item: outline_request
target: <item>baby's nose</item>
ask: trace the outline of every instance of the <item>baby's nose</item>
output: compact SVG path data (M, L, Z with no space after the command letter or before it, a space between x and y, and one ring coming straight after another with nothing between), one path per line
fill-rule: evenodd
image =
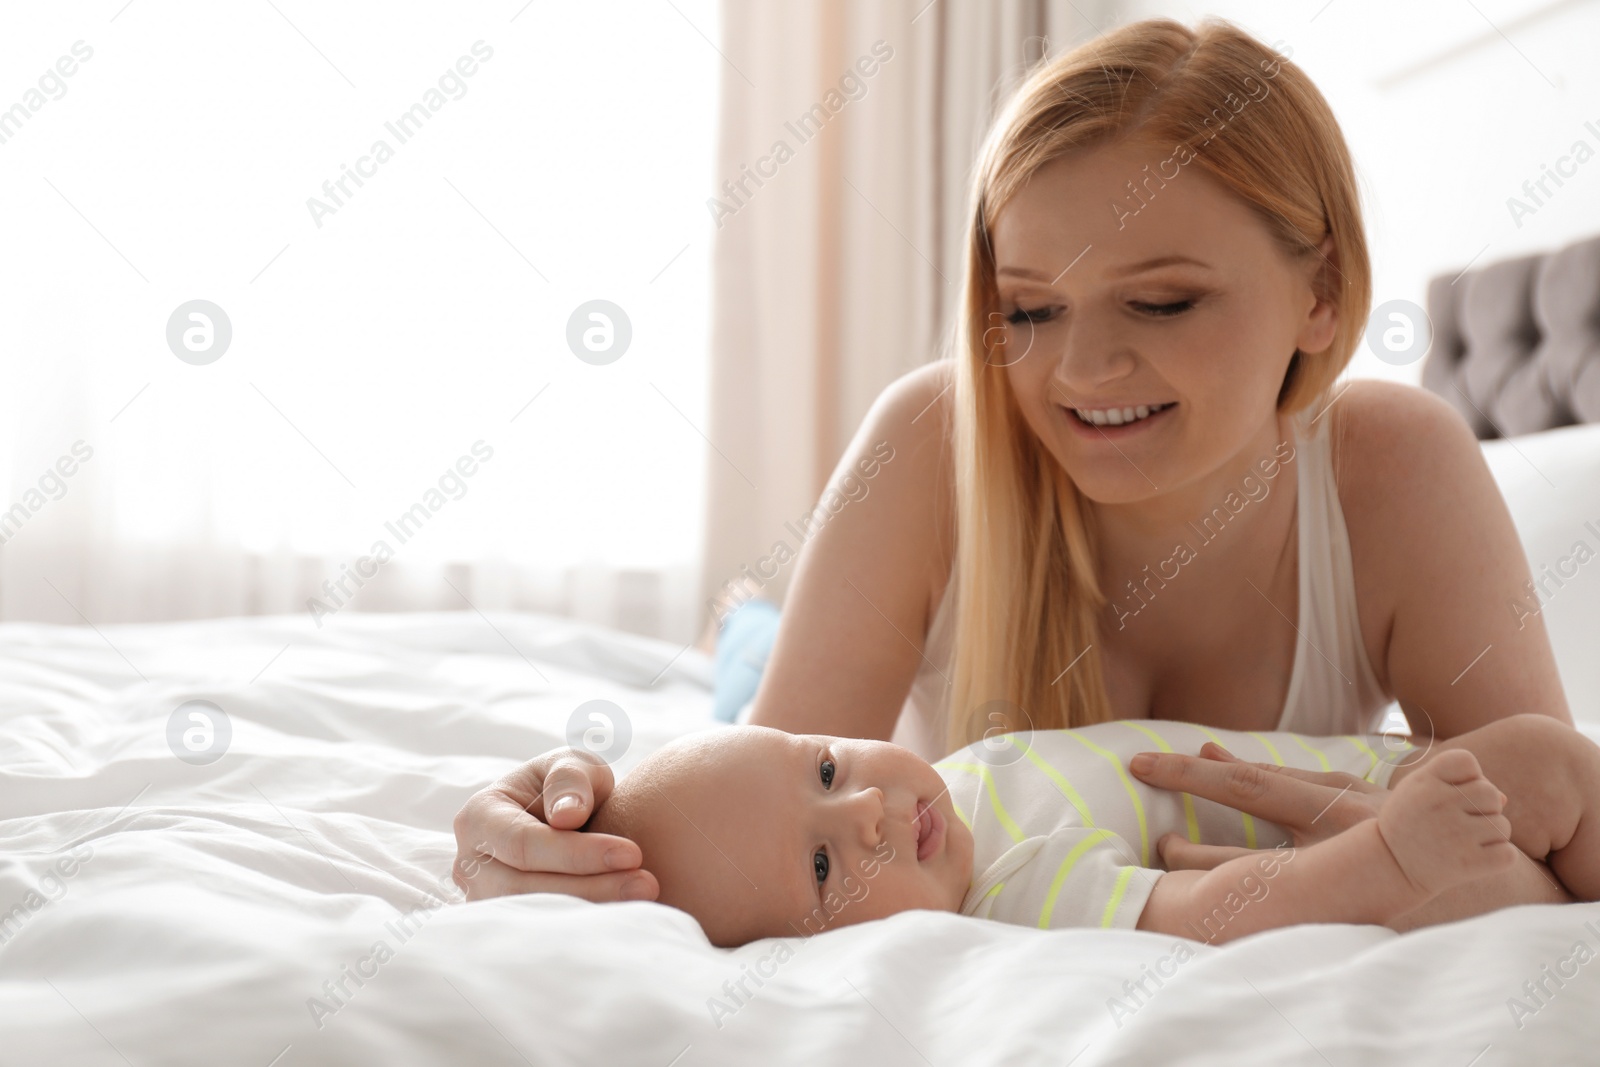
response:
M854 798L858 823L864 844L869 848L875 848L882 842L882 824L884 816L884 794L879 787L868 787L859 791Z

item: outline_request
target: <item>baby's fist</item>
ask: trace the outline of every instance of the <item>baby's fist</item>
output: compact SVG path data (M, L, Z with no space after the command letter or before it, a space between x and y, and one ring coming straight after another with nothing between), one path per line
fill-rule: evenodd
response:
M1517 851L1510 839L1510 821L1503 815L1504 796L1484 775L1477 760L1468 750L1454 749L1439 752L1404 779L1378 815L1379 830L1407 879L1430 897L1463 882L1491 875L1511 866Z

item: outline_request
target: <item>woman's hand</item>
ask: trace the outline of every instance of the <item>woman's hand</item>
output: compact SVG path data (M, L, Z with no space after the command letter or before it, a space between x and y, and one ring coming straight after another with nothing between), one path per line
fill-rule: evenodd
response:
M1302 847L1329 838L1364 820L1376 817L1390 791L1345 772L1315 772L1263 763L1242 762L1221 746L1207 741L1199 756L1174 753L1139 753L1130 762L1130 770L1145 783L1158 788L1191 793L1277 824L1290 832L1294 847ZM1227 860L1252 853L1251 849L1194 844L1179 834L1168 833L1157 842L1158 851L1167 869L1210 869ZM1143 759L1153 757L1147 767Z
M563 893L596 902L655 899L660 889L654 876L639 868L643 857L636 843L619 836L581 832L581 828L610 795L615 781L609 766L587 752L564 747L538 756L469 798L453 822L459 851L451 875L470 900L530 892Z

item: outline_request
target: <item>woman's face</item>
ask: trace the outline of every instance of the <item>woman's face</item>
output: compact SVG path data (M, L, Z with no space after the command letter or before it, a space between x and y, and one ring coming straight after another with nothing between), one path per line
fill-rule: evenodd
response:
M1311 285L1320 256L1298 264L1282 253L1253 211L1203 171L1196 161L1156 165L1174 154L1139 142L1122 142L1063 157L1042 167L1002 210L991 233L1001 308L988 338L1005 337L1005 347L992 360L1003 364L1026 423L1088 498L1103 504L1133 503L1204 481L1234 460L1250 463L1263 443L1269 452L1277 435L1276 399L1293 351L1319 352L1333 342L1334 309L1314 297ZM1072 409L1100 409L1102 425L1086 425ZM1125 415L1110 409L1134 408L1135 421L1115 426ZM1139 420L1137 407L1170 406ZM1150 266L1150 260L1192 260Z

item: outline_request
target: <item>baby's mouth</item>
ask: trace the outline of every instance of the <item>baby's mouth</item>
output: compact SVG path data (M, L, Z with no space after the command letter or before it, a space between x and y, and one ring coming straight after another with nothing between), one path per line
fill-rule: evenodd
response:
M928 860L937 852L944 838L945 823L943 817L933 805L918 801L916 821L917 829L916 851L919 862Z

